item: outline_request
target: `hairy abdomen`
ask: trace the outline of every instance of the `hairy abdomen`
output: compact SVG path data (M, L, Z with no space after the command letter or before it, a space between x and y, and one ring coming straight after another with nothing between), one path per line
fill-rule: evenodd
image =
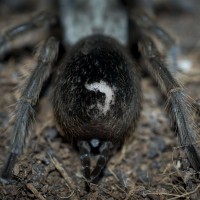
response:
M139 74L135 68L135 64L124 48L119 45L114 39L100 35L96 35L85 38L75 45L66 58L62 61L62 65L60 67L53 101L56 120L64 135L71 140L85 140L96 139L116 141L124 136L137 118L139 114L141 97L139 78Z

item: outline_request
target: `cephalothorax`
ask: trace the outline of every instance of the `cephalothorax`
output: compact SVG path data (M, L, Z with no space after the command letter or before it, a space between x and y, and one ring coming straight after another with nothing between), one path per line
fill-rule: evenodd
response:
M196 171L200 171L200 159L195 146L195 131L194 126L190 117L190 103L182 88L167 69L167 65L163 62L157 49L149 35L149 32L161 40L168 49L168 55L173 61L174 57L173 53L175 48L173 39L163 30L155 24L148 9L139 1L110 1L120 5L122 9L123 3L127 12L128 24L128 45L123 44L126 40L117 41L101 29L101 21L96 20L92 35L89 31L87 36L80 39L79 33L73 38L71 47L69 47L60 65L54 68L57 58L59 50L58 40L54 37L50 37L41 49L37 66L27 81L23 90L15 112L16 117L9 157L2 174L2 178L9 178L11 174L17 156L22 152L24 144L33 115L33 107L37 102L44 83L49 77L53 67L55 72L54 91L52 96L55 119L60 131L70 142L75 144L79 147L81 160L85 177L90 182L96 183L103 168L104 168L109 157L109 152L112 147L122 143L128 131L133 129L140 112L141 102L140 73L145 60L148 64L148 69L168 98L168 107L177 128L177 132L179 140L185 151L192 166ZM56 22L55 16L46 13L42 13L34 18L30 21L8 31L4 35L0 37L0 57L9 49L9 42L14 39L21 33L46 25L50 26ZM90 166L90 154L93 149L97 149L99 157L95 168L91 171ZM88 1L87 6L95 2L101 5L103 1ZM73 36L73 30L64 38L67 40ZM66 24L71 24L68 20Z

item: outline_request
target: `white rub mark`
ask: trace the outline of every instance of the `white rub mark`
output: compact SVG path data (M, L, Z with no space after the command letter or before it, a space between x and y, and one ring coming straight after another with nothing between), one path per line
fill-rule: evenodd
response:
M114 93L116 89L114 88L116 87L111 87L105 82L101 80L100 82L96 82L89 84L86 83L85 85L86 89L90 90L91 91L98 91L105 94L106 97L105 100L104 104L97 102L97 106L99 110L100 110L103 115L107 115L106 114L109 110L110 109L110 105L114 104L115 99L115 95Z

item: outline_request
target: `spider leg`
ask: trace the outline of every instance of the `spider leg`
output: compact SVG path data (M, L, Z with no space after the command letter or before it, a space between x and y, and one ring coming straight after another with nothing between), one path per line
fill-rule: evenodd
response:
M19 44L14 44L16 43L16 39L22 36L30 31L44 27L49 27L57 22L55 15L51 14L47 12L41 12L41 13L32 18L30 21L25 22L10 29L1 34L0 35L0 59L2 59L8 51L9 52L11 49L15 48L16 45L19 46Z
M169 36L169 34L162 29L162 28L157 25L151 25L153 26L149 26L148 29L153 35L157 36L167 49L166 58L168 62L168 66L167 66L171 72L175 73L177 70L178 66L177 61L177 57L178 57L180 53L180 49L179 48L175 43L174 39L173 38ZM142 30L140 29L142 28L137 25L133 24L133 20L130 20L129 25L129 29L133 29L129 31L129 39L131 46L133 43L133 50L137 44L137 38L140 38L140 35L143 34L139 31L137 30ZM173 65L173 69L169 68ZM142 26L143 31L145 31L145 30Z
M191 13L195 11L196 7L195 8L195 3L191 1L185 0L175 0L177 1L171 0L164 0L160 2L157 2L154 7L155 12L159 15L160 14L166 13L167 14L174 15L178 16L176 15L187 13Z
M200 99L198 99L193 102L193 106L195 110L197 115L200 116Z
M47 79L50 75L53 63L56 61L58 52L58 42L54 37L50 37L46 42L42 48L38 58L38 62L36 67L29 79L25 82L25 86L22 91L20 99L17 103L16 108L14 114L16 121L14 125L13 131L13 135L10 147L10 152L6 163L2 173L2 178L9 178L11 175L17 156L21 154L25 145L25 141L28 135L30 126L32 121L34 117L34 110L33 108L36 104L38 100L43 84Z
M144 0L142 1L135 0L133 1L127 2L127 8L129 13L130 23L134 23L136 25L132 26L136 28L137 29L139 27L145 29L153 34L168 48L169 48L175 44L175 40L163 29L159 26L156 24L154 13L151 4L149 4L149 2Z
M141 56L149 62L148 66L150 72L157 82L161 88L163 92L167 95L168 99L168 106L171 116L175 123L177 128L177 132L180 143L183 147L185 151L189 161L192 166L196 171L200 171L200 158L196 148L195 141L195 126L191 114L192 110L191 109L191 104L188 98L184 92L181 86L173 77L162 60L156 47L150 38L145 35L142 35L138 45Z
M153 36L154 36L163 44L167 51L166 56L168 63L169 68L171 72L176 72L178 64L177 63L177 58L180 54L180 50L174 39L162 28L158 25L156 23L153 11L150 6L144 5L146 4L145 0L144 2L132 4L129 9L129 41L134 44L137 44L137 38L140 38L141 32L148 32ZM169 67L173 66L173 70Z
M78 145L80 152L80 157L82 164L83 169L85 177L88 180L90 180L90 156L91 148L88 142L84 141L80 141L79 140Z
M163 29L159 26L155 24L156 23L152 21L152 24L148 27L149 31L157 37L164 45L167 49L166 56L167 61L169 70L174 74L175 74L178 68L177 59L180 53L180 49L176 44L174 39Z
M107 162L109 157L109 153L112 146L112 143L107 141L106 141L102 143L100 149L99 148L100 154L97 161L96 166L91 173L90 181L93 183L97 183L98 181L99 176L105 166Z

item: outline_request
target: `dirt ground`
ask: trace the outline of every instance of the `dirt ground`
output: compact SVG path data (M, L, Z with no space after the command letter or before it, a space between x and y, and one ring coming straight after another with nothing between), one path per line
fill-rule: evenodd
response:
M145 77L142 81L143 96L142 109L140 118L132 139L128 139L123 148L112 156L108 163L103 176L98 185L91 185L91 191L88 195L85 189L84 180L82 176L80 161L78 153L70 144L66 143L56 130L50 100L48 93L43 95L36 109L37 116L31 132L29 142L24 154L19 158L15 166L13 176L13 183L7 184L0 183L0 199L38 199L42 200L65 199L107 199L111 200L120 199L143 199L147 200L182 199L191 199L195 200L199 199L200 193L200 180L198 176L190 166L181 148L178 144L177 139L171 127L168 115L165 111L165 101L156 85L150 77ZM158 23L170 33L174 37L181 48L181 54L179 57L179 63L182 67L176 75L188 94L194 99L200 99L200 95L199 91L200 85L200 28L199 24L200 12L200 4L197 0L193 0L194 6L192 12L185 12L176 14L172 12L160 13L158 19ZM29 72L29 66L34 66L34 62L32 58L32 52L25 50L20 50L12 56L9 56L0 63L0 153L0 171L6 159L9 141L12 133L13 120L10 120L10 114L13 109L18 95L15 91L17 86L21 80L21 73L25 74ZM11 24L19 23L21 19L25 19L29 14L17 13L8 10L7 14L5 9L2 5L0 8L0 24L1 30ZM197 128L200 124L200 118L194 115Z

